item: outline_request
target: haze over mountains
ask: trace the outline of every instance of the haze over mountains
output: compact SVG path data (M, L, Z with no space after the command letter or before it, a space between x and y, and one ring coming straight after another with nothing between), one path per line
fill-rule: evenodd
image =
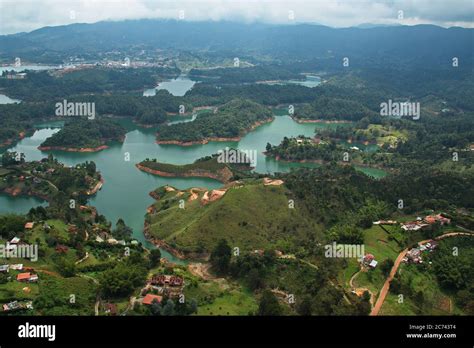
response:
M343 28L337 29L319 25L300 24L288 25L277 25L256 23L248 24L233 22L196 22L169 20L128 20L113 22L100 22L92 24L76 24L53 27L45 27L31 32L0 36L0 57L5 58L18 56L39 57L46 51L55 52L60 55L97 52L134 47L146 49L200 50L207 51L226 51L233 54L247 54L268 55L275 57L306 60L315 58L350 57L351 63L364 64L372 64L371 59L388 64L409 62L413 66L427 67L445 62L449 64L452 58L456 57L464 64L472 65L473 58L472 45L474 41L474 29L455 27L448 29L431 25L403 26L380 26L365 28Z

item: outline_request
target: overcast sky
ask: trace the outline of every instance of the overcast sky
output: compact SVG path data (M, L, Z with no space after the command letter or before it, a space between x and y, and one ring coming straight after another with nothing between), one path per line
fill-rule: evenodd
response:
M0 0L0 34L8 34L32 30L46 26L52 26L76 23L91 23L103 20L115 20L145 18L166 18L177 19L184 16L184 20L229 20L250 22L283 23L296 22L317 23L335 27L355 26L363 23L382 24L393 24L397 23L409 25L430 23L446 27L455 26L474 27L474 0Z

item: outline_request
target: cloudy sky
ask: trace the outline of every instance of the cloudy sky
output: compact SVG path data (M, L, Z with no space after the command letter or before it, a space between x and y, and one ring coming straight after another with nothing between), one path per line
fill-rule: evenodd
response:
M402 24L409 25L430 23L446 27L455 26L474 27L474 0L0 0L0 34L8 34L32 30L46 26L53 26L74 23L89 23L105 20L116 20L146 18L165 18L191 20L229 20L250 22L259 21L269 23L283 23L296 22L317 23L335 27L355 26L363 23L382 24Z

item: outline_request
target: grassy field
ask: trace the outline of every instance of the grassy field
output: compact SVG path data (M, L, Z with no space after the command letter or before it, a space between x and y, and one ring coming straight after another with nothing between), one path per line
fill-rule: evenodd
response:
M347 267L343 268L341 272L339 272L338 277L338 282L346 288L349 288L349 282L351 278L354 274L360 270L360 266L358 261L355 259L349 259L348 262Z
M223 238L227 240L232 247L239 247L241 251L252 251L256 249L266 249L286 246L290 247L297 239L301 240L310 235L322 233L320 227L311 222L301 209L289 209L288 204L287 189L283 186L265 186L259 181L252 181L239 188L232 188L220 199L204 206L200 202L201 193L198 199L188 202L189 193L177 197L175 192L170 192L154 204L158 213L148 216L151 234L159 239L163 239L172 245L184 251L204 252L212 250L217 241ZM185 202L185 208L180 210L178 202L182 198ZM287 252L292 250L281 250Z
M395 260L402 248L391 238L389 234L377 225L373 225L373 226L363 231L364 237L365 254L369 253L374 255L376 260L380 263L387 259ZM385 278L379 266L377 268L362 272L355 278L353 285L356 287L362 287L370 289L375 295L379 292L385 280ZM360 268L358 260L353 259L348 260L348 264L338 276L338 280L347 288L349 288L349 280ZM388 226L384 226L387 230L391 231L392 227ZM393 230L395 230L399 227L394 227Z
M242 289L230 289L218 293L211 303L199 306L197 315L247 315L251 312L255 312L257 310L258 306L255 298L251 292L240 290Z
M371 124L367 129L363 130L357 130L356 134L360 134L368 139L375 139L378 145L387 144L395 146L398 143L407 141L408 137L408 132L385 127L381 125Z
M394 294L393 292L389 292L379 314L382 315L417 315L421 314L428 315L444 315L461 314L455 306L450 296L442 291L439 286L435 276L430 272L422 270L421 265L411 264L402 264L399 269L399 273L410 286L411 290L409 294L406 290L402 292L403 298L403 302L399 303L399 294ZM416 297L419 291L423 291L423 301Z
M364 230L364 238L365 252L370 253L374 255L377 261L381 262L386 259L390 259L395 260L401 250L401 247L393 239L389 238L389 234L383 230L380 226L374 225L371 228ZM389 228L385 227L390 231L390 226Z
M96 297L96 293L95 286L91 280L80 277L63 278L46 274L40 274L41 278L39 285L40 295L45 298L45 303L43 308L34 308L39 311L44 315L94 315L94 305ZM71 303L71 295L75 296L75 302Z
M185 280L186 285L183 291L185 297L189 300L195 300L198 305L198 310L197 315L247 315L257 309L257 304L254 294L249 290L241 286L239 283L221 278L214 280L204 280L191 274L187 270L180 268L174 268L173 273L182 276Z
M33 283L29 284L16 281L16 275L20 272L10 272L12 279L5 284L1 284L0 289L0 303L4 303L9 302L15 300L31 300L35 298L39 293L39 288L38 284ZM29 288L27 289L23 290L25 288Z

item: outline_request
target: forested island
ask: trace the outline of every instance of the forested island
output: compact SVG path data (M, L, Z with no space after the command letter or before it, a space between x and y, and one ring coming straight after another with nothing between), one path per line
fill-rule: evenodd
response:
M157 136L157 143L162 144L172 144L183 145L204 144L210 141L237 141L247 132L264 123L272 121L273 117L272 112L267 108L257 103L247 100L235 99L218 108L217 112L213 113L208 113L198 117L194 122L184 123L160 127Z
M73 152L94 152L106 149L108 147L106 143L113 141L123 142L125 137L126 129L120 125L108 119L103 118L90 120L78 117L77 119L66 122L63 128L58 132L54 134L43 142L39 148L42 151L59 150Z
M136 165L138 169L154 175L169 177L205 177L217 180L225 183L243 176L248 176L249 172L252 168L250 163L239 163L235 164L231 163L227 163L219 161L219 155L215 155L204 157L197 160L193 164L177 165L159 162L155 159L147 159Z

